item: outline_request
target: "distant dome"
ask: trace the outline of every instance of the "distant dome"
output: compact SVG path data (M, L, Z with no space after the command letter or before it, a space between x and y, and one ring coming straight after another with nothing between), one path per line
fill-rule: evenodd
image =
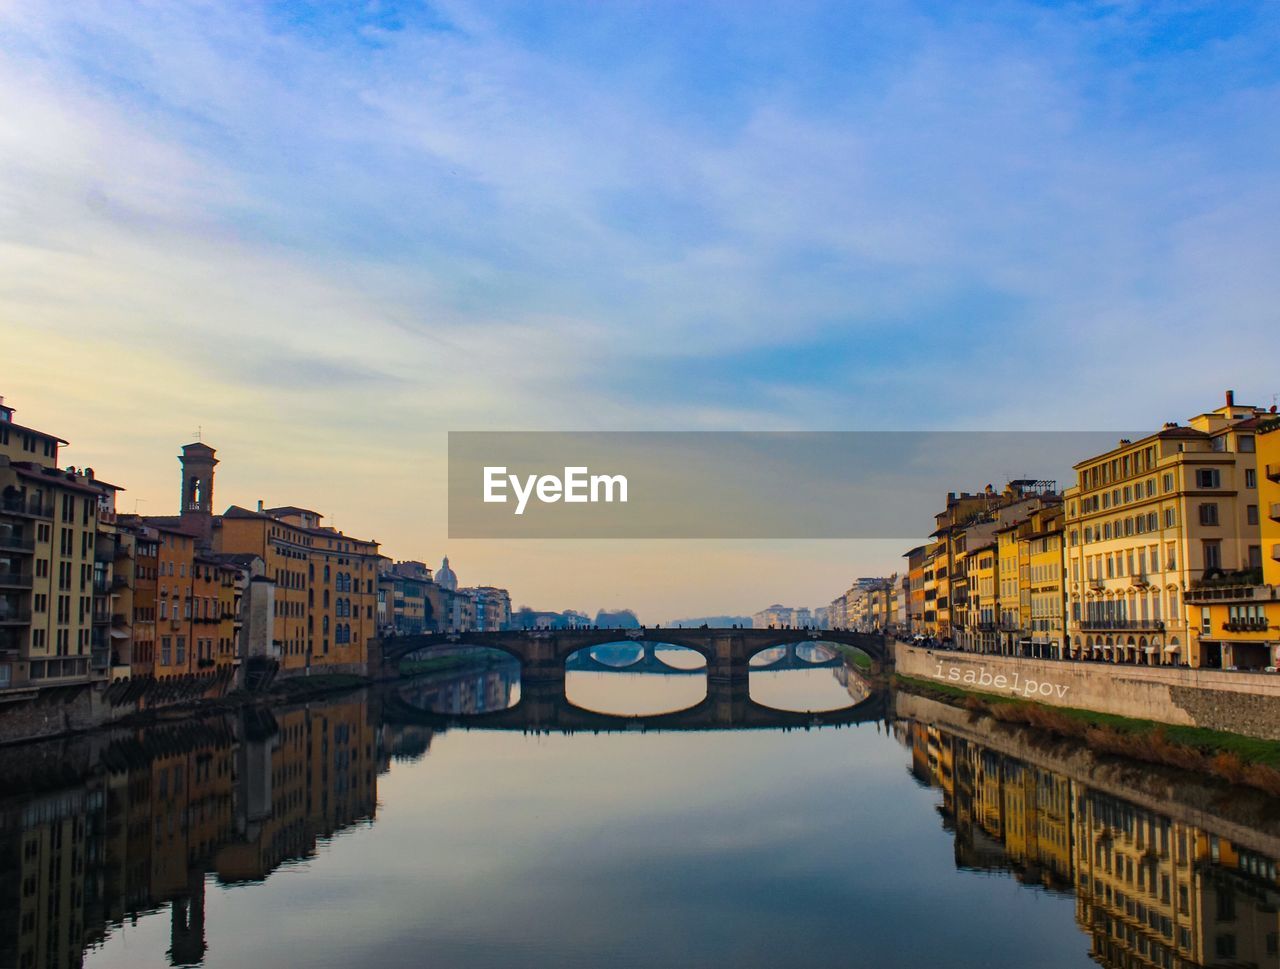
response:
M441 588L451 591L455 591L458 587L458 583L456 575L449 565L449 558L445 556L439 569L436 574L435 579L437 585Z

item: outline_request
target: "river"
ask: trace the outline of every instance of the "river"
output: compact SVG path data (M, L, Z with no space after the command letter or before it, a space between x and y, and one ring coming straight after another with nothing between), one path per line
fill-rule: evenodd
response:
M912 698L878 721L807 729L689 730L596 730L567 733L468 728L468 717L508 707L519 699L518 669L501 665L427 675L387 693L368 691L302 705L0 749L0 966L129 969L173 965L220 967L696 967L859 966L892 967L1276 966L1280 910L1280 808L1207 780L1122 762L1088 773L1020 728L984 726L960 711ZM597 671L570 671L565 693L575 706L631 716L697 704L706 691L704 676ZM753 672L751 698L771 706L820 711L863 699L866 690L842 668ZM436 723L387 716L408 703L444 717Z

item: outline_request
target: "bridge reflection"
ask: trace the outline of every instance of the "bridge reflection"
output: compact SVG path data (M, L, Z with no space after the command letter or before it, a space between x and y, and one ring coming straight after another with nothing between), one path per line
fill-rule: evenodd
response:
M858 702L835 710L805 711L777 709L753 700L744 684L709 683L705 698L685 709L660 713L628 715L590 710L574 703L568 695L565 680L520 684L517 663L485 671L489 684L472 695L492 698L492 703L472 703L470 710L438 703L441 686L408 683L384 696L382 711L385 722L425 726L440 730L456 728L544 733L766 729L785 729L848 725L885 720L889 709L886 693L865 686L848 692ZM593 672L631 673L633 669L602 666ZM683 676L684 671L672 671L661 675Z

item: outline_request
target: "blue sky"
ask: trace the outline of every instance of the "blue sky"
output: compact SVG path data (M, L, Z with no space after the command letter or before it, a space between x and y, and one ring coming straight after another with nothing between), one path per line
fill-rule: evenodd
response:
M198 424L233 452L249 483L299 490L335 436L383 483L408 449L425 463L415 485L435 494L447 428L1131 428L1182 418L1215 404L1226 386L1261 404L1280 391L1274 355L1280 233L1280 6L1263 3L668 3L34 4L17 0L0 12L0 320L36 350L29 369L0 364L3 390L30 420L52 425L95 457L146 450L156 466L131 471L147 501L166 502L173 445ZM358 518L337 490L321 499L355 528ZM434 523L413 538L439 543Z

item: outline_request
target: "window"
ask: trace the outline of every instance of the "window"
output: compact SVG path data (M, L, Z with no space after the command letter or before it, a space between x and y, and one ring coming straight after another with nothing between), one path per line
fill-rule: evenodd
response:
M1202 468L1196 470L1196 487L1204 489L1215 489L1220 487L1220 473L1218 469L1214 468Z
M1257 488L1257 483L1256 470L1248 467L1245 471L1245 487L1250 488Z
M1204 568L1209 569L1222 567L1222 545L1221 541L1214 540L1204 542Z
M1199 507L1199 520L1201 525L1208 526L1217 526L1219 523L1218 504L1214 503L1202 503Z
M1247 505L1246 512L1247 524L1251 525L1255 525L1259 524L1258 505Z
M1162 477L1162 488L1165 493L1170 493L1173 489L1174 478L1172 473L1165 473Z

